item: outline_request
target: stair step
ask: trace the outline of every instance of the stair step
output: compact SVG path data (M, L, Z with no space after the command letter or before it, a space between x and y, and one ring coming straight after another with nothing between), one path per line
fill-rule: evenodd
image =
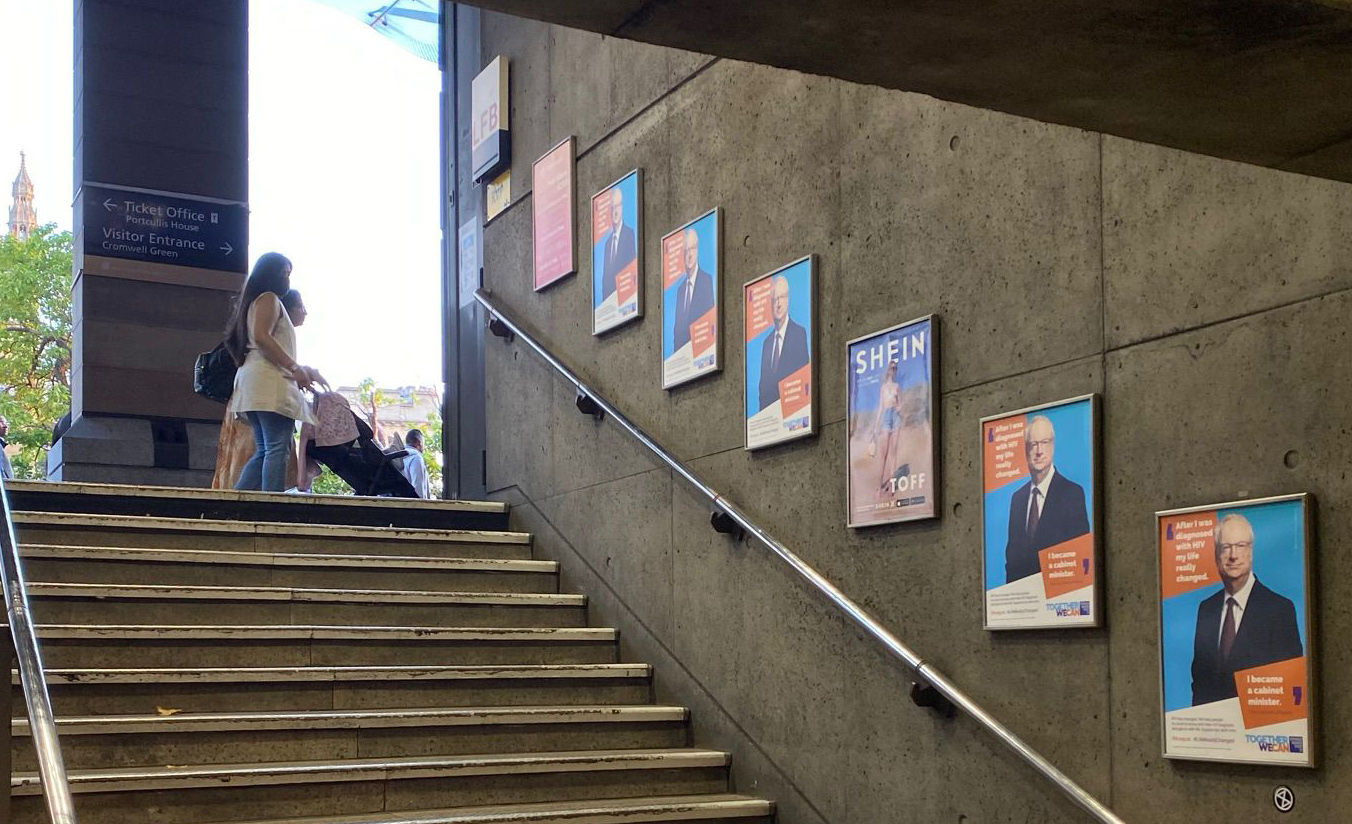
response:
M429 708L396 710L222 713L200 713L182 712L171 715L99 716L57 718L58 735L148 734L163 735L200 732L322 729L365 729L407 727L429 728L438 727L586 723L684 722L689 717L686 707L649 705L645 706L596 706ZM27 718L12 719L12 734L25 737L31 734Z
M488 529L506 529L508 506L500 502L403 499L342 495L301 495L281 493L69 482L15 481L5 483L12 509L51 512L197 518L239 518L260 521L437 528Z
M428 667L424 666L372 666L282 667L185 669L165 668L45 669L48 685L74 684L151 683L241 683L317 681L324 682L399 680L565 679L570 678L649 678L652 668L645 664L618 663L578 666L560 665ZM11 670L12 684L19 684L18 672Z
M585 596L547 593L440 592L428 590L389 590L322 588L35 582L28 584L29 597L35 601L34 614L45 623L84 623L88 622L261 623L493 626L578 626L585 623Z
M37 624L36 629L42 644L44 661L54 667L268 666L417 664L423 665L578 664L615 662L617 633L614 629L590 627L542 628L353 626L325 625L157 625Z
M122 768L106 770L71 770L67 776L73 793L118 792L135 790L213 787L228 781L232 787L269 784L490 776L511 773L531 775L684 768L723 768L730 762L726 752L688 748L669 749L495 754L434 757L378 758L304 762L287 762ZM11 791L14 796L41 795L41 781L35 772L16 772L11 778Z
M735 794L707 794L709 795L592 800L578 802L500 805L470 808L390 812L333 817L256 821L243 824L654 824L662 822L728 821L771 817L774 811L773 804L764 800Z
M20 547L27 578L55 583L152 583L158 585L408 589L410 584L442 591L551 592L557 589L557 562L519 559L474 559L434 557L422 555L373 555L66 545L24 543Z
M15 511L12 515L20 543L84 544L97 535L99 544L246 551L294 550L299 547L325 547L331 554L357 548L364 554L405 554L412 550L434 554L452 553L461 557L530 558L532 537L527 533L485 530L446 530L375 526L359 526L121 515L95 515L78 513Z
M331 761L152 767L105 770L70 770L69 777L82 824L123 824L150 821L160 824L191 824L273 818L320 817L440 809L468 809L497 804L563 803L587 800L728 793L728 754L687 748L393 758L366 758ZM12 824L46 824L38 776L26 771L13 775L14 809Z
M127 768L144 765L258 762L281 759L299 761L352 758L380 758L607 749L612 751L686 746L688 711L680 707L642 705L624 706L492 707L224 713L179 712L173 715L95 716L57 719L65 763L72 769ZM23 770L37 768L27 720L12 719L14 769Z
M589 664L585 665L318 667L171 668L47 669L47 680L57 716L150 713L158 706L191 708L195 711L368 709L442 706L446 707L617 704L645 704L651 700L651 668L642 664ZM26 712L20 691L13 691L13 715L20 716ZM17 685L17 673L12 673L12 682Z

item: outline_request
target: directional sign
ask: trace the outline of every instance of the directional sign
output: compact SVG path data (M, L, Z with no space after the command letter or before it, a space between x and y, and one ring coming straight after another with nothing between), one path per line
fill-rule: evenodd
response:
M248 211L246 205L165 193L152 193L85 182L84 187L84 254L241 273L247 272L247 237Z

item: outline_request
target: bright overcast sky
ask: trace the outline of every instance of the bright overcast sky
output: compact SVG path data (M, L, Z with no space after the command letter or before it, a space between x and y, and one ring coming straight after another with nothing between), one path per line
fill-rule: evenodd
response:
M311 316L299 335L301 360L319 368L334 383L352 384L371 376L382 386L439 384L441 374L439 161L438 102L441 78L436 66L411 54L350 18L310 0L255 0L250 3L250 257L275 249L294 260L293 285L302 291ZM26 150L39 221L71 228L72 158L72 2L65 1L0 0L0 70L8 81L0 85L0 173L6 218L19 151Z

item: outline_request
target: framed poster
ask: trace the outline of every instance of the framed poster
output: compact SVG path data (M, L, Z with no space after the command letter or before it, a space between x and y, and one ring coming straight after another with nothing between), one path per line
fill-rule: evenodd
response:
M532 165L532 210L534 290L539 291L576 271L576 249L574 203L575 177L575 139L571 136L552 148Z
M744 347L745 449L754 450L812 435L816 432L814 359L815 355L815 326L814 257L809 255L746 283L744 287Z
M937 439L934 403L937 396L935 365L937 361L937 317L930 315L847 342L847 525L852 528L936 517L937 513Z
M642 171L635 169L594 195L592 201L592 282L593 334L597 335L640 318L643 313L642 218Z
M662 384L665 390L720 371L722 367L721 343L722 335L720 224L720 210L716 207L661 238L662 295Z
M1092 394L987 417L981 420L984 629L991 630L1098 626L1101 622L1097 583L1099 529L1097 441L1098 397Z
M1310 568L1312 503L1306 493L1167 511L1157 513L1159 573L1162 722L1163 756L1170 758L1315 767L1314 712L1313 588Z

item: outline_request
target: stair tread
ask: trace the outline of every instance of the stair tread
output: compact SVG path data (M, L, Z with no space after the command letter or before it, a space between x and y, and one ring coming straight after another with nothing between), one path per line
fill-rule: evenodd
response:
M731 757L723 751L689 748L607 750L441 756L421 756L207 765L178 765L105 769L70 769L67 776L73 793L218 785L224 780L237 785L443 777L523 773L573 772L607 770L726 767ZM15 772L10 783L15 795L33 795L42 792L37 772Z
M240 501L255 501L293 505L299 508L324 507L357 507L398 510L411 508L453 512L478 512L501 514L508 512L508 505L501 502L462 500L418 499L345 495L304 494L232 490L203 489L147 485L127 485L84 482L56 482L36 480L9 480L5 486L10 493L37 492L49 494L112 496L126 498L158 498L162 497L229 502Z
M621 824L674 820L672 816L708 818L767 817L773 812L773 805L767 800L736 794L688 795L483 806L429 810L397 811L333 816L261 820L238 824L601 824L606 821Z
M306 729L347 729L407 727L483 726L533 724L683 722L688 718L688 710L684 707L660 705L561 705L557 706L513 706L383 709L234 712L180 712L170 715L146 714L57 717L59 735L80 735L154 733L160 734L201 732ZM12 729L14 736L29 736L30 730L28 718L13 718Z
M570 641L603 642L614 641L618 634L615 629L602 627L532 627L528 628L464 627L353 626L347 625L156 625L134 624L36 624L37 637L52 639L96 638L197 639L227 638L273 639L357 640L367 638L381 638L391 640L427 639L457 641L495 641L566 642Z
M19 551L24 558L75 557L87 559L145 561L171 561L191 563L248 565L257 566L328 566L362 568L408 568L462 571L553 573L559 568L557 562L541 560L477 558L452 558L416 555L374 555L315 553L285 553L262 551L181 549L171 548L148 548L22 543Z
M468 604L578 607L586 604L586 596L573 594L369 589L179 585L29 582L27 587L30 598L93 598L266 601L283 602Z
M304 681L428 680L614 678L649 678L652 668L646 664L527 664L498 666L486 665L321 666L295 667L212 668L46 668L48 684L161 683L210 683ZM18 672L11 670L12 683L18 684Z
M372 539L386 541L412 540L421 542L527 544L532 541L529 533L490 530L434 529L403 527L335 525L310 523L162 517L157 516L86 514L19 510L11 514L16 525L99 527L127 530L148 530L227 533L295 537Z

